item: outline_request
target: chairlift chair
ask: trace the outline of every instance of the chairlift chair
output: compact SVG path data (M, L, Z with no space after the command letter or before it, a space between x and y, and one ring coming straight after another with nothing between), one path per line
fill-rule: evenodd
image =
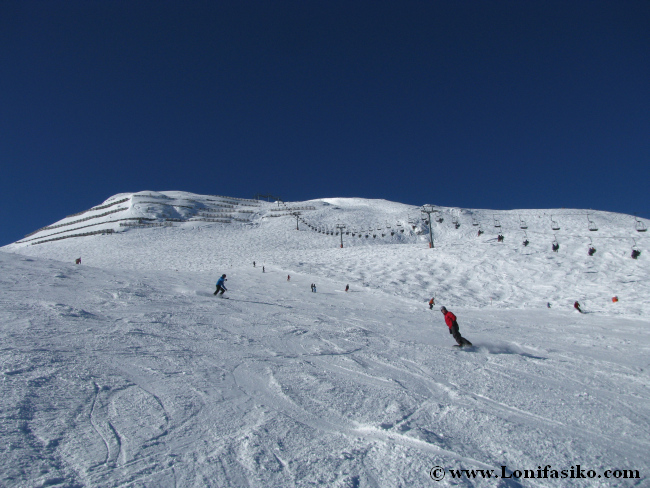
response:
M635 239L633 239L634 244L632 247L631 257L636 260L636 259L640 256L641 252L637 247Z
M560 230L560 227L557 221L553 220L552 215L551 216L551 226L552 230L557 231L555 230Z
M500 221L495 218L494 219L494 227L497 228L501 228L501 226Z
M479 224L479 223L473 216L472 219L472 225L474 226L478 226Z
M647 231L647 227L644 223L644 222L640 220L635 216L635 228L637 232L645 232Z
M528 227L525 221L521 219L521 217L519 217L520 219L520 228L524 230L528 228Z
M554 236L554 240L552 243L552 248L553 252L558 252L560 246L555 235Z
M598 231L598 226L597 228L596 223L589 218L589 215L587 215L588 223L589 223L588 226L589 231Z
M596 252L596 248L593 246L593 242L591 238L589 238L590 240L590 244L588 250L588 255L591 256Z
M416 227L416 222L413 218L409 217L408 218L408 222L411 226L414 231Z

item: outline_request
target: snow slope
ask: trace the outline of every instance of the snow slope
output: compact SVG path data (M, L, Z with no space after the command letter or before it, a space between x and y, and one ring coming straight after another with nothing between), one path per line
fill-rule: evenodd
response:
M0 486L477 486L646 486L650 484L649 275L644 233L637 233L631 216L589 211L589 217L600 230L589 232L586 211L562 209L551 212L562 229L553 232L549 210L495 211L440 208L443 222L434 222L435 249L428 249L428 228L411 206L378 200L332 199L282 204L239 202L236 209L254 211L227 223L189 220L229 199L174 192L139 192L165 203L144 203L132 194L118 195L80 217L98 215L123 205L125 210L33 234L40 240L82 232L74 229L91 222L114 233L6 246L0 254L1 433ZM562 471L580 465L601 479L453 478L450 469L491 469L509 475L547 465ZM433 294L459 317L461 333L477 346L469 351L456 349L437 308L430 312L426 302ZM120 228L116 215L155 223L172 222L172 227ZM214 281L223 272L228 273L228 300L213 297ZM605 479L607 469L638 470L638 479ZM336 236L325 233L343 223L357 235ZM448 470L444 480L436 483L429 476L434 465ZM634 238L642 252L636 261L629 257ZM577 298L589 313L581 315L571 309ZM301 208L300 232L289 214ZM521 219L526 222L529 246L524 247ZM554 234L561 246L557 253L550 251ZM586 254L590 239L598 250L592 257ZM477 238L475 221L486 233ZM78 221L78 215L57 224ZM505 242L495 241L499 230Z

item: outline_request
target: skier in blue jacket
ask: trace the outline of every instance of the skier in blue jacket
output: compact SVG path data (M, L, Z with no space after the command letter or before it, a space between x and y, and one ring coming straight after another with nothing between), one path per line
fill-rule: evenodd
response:
M226 276L226 274L223 274L218 280L216 283L216 290L213 295L218 295L220 291L221 292L219 296L222 296L227 289L225 286L224 282L227 281Z

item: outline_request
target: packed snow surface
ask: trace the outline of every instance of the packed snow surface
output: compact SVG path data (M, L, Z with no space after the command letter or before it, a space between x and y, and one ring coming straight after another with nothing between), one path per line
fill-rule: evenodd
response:
M66 218L4 248L0 256L0 439L0 486L415 487L425 486L532 487L650 486L650 272L645 222L627 215L572 209L493 211L437 207L432 227L435 248L428 248L429 228L416 207L380 200L331 198L306 202L258 202L180 192L142 192L117 195L90 210ZM438 307L445 304L458 318L461 332L475 347L456 349ZM214 297L214 282L227 273L225 298ZM548 465L565 479L540 478L538 469ZM430 311L427 301L435 296L436 306ZM577 299L585 314L572 309Z

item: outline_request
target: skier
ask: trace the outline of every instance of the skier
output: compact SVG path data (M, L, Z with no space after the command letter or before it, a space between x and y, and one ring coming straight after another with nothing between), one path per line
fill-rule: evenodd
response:
M443 314L445 318L445 322L449 328L450 335L451 333L458 344L458 347L468 346L472 346L472 343L467 340L468 339L463 338L459 332L459 327L457 323L456 317L452 312L447 311L446 307L442 306L440 310Z
M348 292L349 290L349 284L347 284L345 290L345 292Z
M429 301L429 306L430 310L433 309L434 303L435 305L435 300L433 296Z
M221 297L227 289L225 286L224 282L227 281L226 276L226 274L223 274L218 280L216 284L216 290L213 295L217 295ZM218 295L219 293L221 291L220 295Z
M256 267L256 263L254 260L253 263L254 269Z
M574 307L578 312L583 313L583 311L581 309L580 305L578 301L577 300L574 304Z
M263 273L265 273L265 266L263 266Z
M317 292L317 288L315 284L313 284L313 292L315 293Z
M75 261L75 264L81 264L81 258L77 258Z
M287 276L287 281L290 281L290 275Z

